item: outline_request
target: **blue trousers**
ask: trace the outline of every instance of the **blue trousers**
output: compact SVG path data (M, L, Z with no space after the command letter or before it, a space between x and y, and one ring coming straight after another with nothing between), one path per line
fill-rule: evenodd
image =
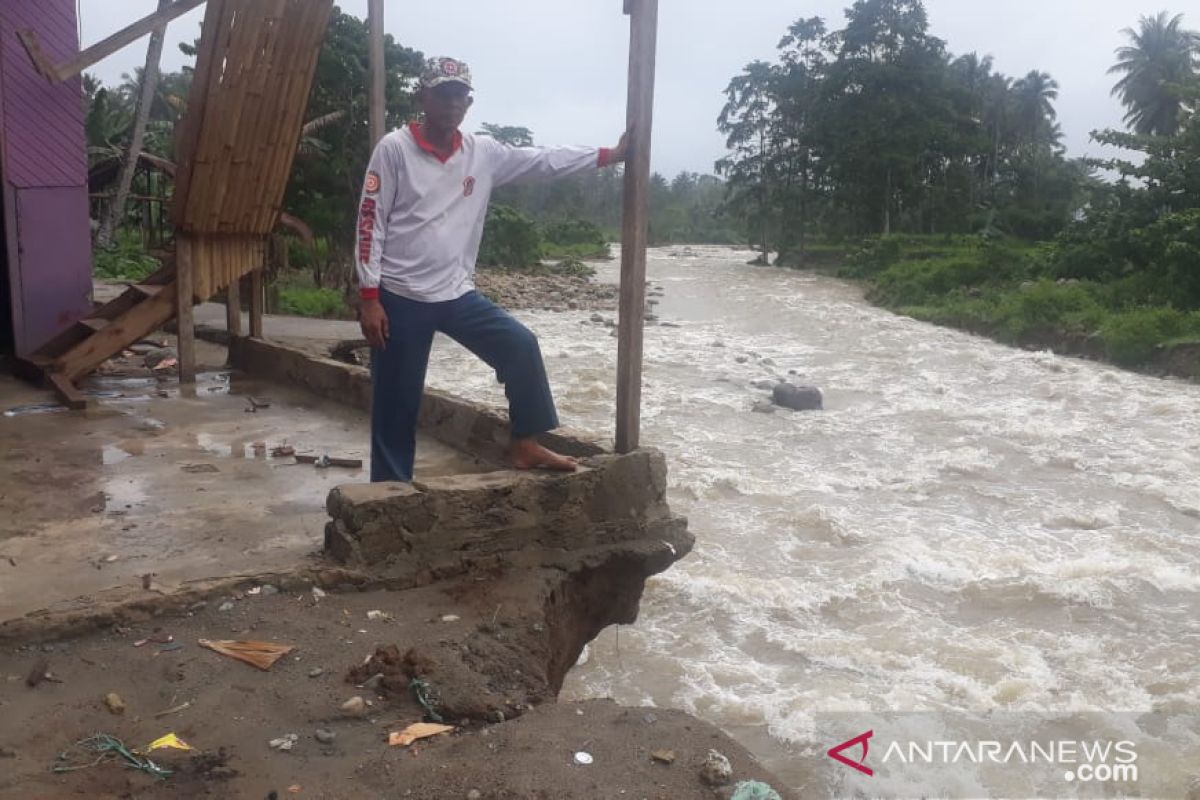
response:
M513 438L525 438L557 428L559 423L537 337L513 317L474 290L453 301L433 303L418 302L381 290L380 299L389 321L389 337L385 348L373 351L371 370L373 387L371 449L371 481L412 481L418 419L434 332L442 332L471 351L495 370L508 398Z

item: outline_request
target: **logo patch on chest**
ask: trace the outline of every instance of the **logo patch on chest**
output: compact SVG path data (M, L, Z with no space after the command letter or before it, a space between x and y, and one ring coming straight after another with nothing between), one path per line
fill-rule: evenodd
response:
M464 188L464 197L469 197L473 194L476 184L476 180L473 176L465 179L463 184Z

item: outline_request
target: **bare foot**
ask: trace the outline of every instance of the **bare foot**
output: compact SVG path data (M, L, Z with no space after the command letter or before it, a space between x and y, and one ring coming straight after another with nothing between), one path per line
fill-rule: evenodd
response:
M513 468L520 470L545 469L556 471L571 472L577 470L577 461L573 458L555 453L542 445L532 438L513 439L510 448L510 458Z

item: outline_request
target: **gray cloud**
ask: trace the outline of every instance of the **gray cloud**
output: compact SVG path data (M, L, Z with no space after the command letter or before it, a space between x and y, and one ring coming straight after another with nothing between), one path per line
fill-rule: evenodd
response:
M430 54L454 55L470 62L476 75L477 101L468 124L486 122L528 126L542 143L614 143L624 125L628 25L619 0L508 0L458 0L450 4L389 0L387 30L401 42ZM1017 78L1033 68L1048 71L1061 83L1058 111L1071 155L1100 155L1101 149L1087 139L1092 129L1121 126L1122 109L1109 92L1114 79L1105 74L1122 39L1118 31L1162 9L1162 0L926 0L933 33L946 40L955 54L973 51L994 56L997 69ZM713 0L660 0L660 33L654 167L670 176L681 170L708 171L723 152L723 140L714 128L725 84L747 61L770 58L787 25L799 16L824 16L832 28L840 26L848 0L748 0L739 4ZM82 23L84 44L94 42L154 9L156 0L83 0ZM176 45L198 36L202 8L174 22L169 31L165 66L172 70L185 62ZM108 83L142 63L145 45L135 44L100 64L94 71ZM340 5L349 13L365 17L367 0L348 0ZM1192 28L1200 27L1200 12L1186 20Z

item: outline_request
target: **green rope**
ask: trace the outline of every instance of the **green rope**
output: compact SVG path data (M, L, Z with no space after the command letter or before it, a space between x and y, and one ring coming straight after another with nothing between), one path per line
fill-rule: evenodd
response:
M413 678L410 682L409 687L412 692L415 699L425 711L425 717L427 721L440 723L444 723L443 717L439 715L431 699L432 687L426 682L420 679Z
M126 766L142 771L157 778L164 779L173 774L171 770L159 766L150 759L133 754L118 738L105 734L99 734L76 742L76 747L87 748L99 755L92 763L54 766L52 771L59 774L95 767L104 761L119 757L123 760ZM59 755L60 762L68 759L68 753L64 752Z

